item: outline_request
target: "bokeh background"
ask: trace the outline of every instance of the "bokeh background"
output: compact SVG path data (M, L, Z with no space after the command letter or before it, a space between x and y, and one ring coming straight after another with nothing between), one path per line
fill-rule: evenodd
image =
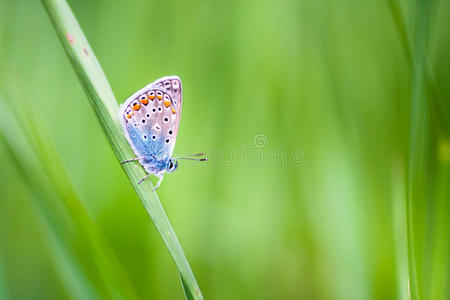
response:
M223 1L134 1L78 0L69 2L118 99L123 102L130 94L163 75L179 74L184 86L183 112L175 155L209 151L212 159L206 164L183 162L176 172L167 176L158 192L206 299L409 299L450 299L449 230L450 168L450 2L445 0L425 1L388 0L384 1L237 0ZM121 168L108 143L40 1L0 0L0 299L105 299L112 288L145 299L184 299L175 264ZM119 278L108 286L109 278Z

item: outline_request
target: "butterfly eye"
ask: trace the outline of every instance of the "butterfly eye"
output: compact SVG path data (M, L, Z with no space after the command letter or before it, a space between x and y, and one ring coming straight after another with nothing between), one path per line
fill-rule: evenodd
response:
M169 169L173 169L174 165L172 161L170 161L169 164Z

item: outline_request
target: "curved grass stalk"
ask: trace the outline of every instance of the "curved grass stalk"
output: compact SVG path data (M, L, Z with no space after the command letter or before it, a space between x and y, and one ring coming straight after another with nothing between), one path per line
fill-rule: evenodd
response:
M119 161L123 161L134 156L122 132L117 116L118 106L114 95L101 67L96 58L76 19L66 1L62 0L42 0L45 7L73 67L101 124L103 130L109 142ZM156 193L152 192L153 186L149 179L138 186L137 182L146 174L142 168L136 168L129 164L124 164L123 167L133 186L158 230L176 265L180 275L185 294L188 299L203 299L201 292L185 255Z
M117 298L138 299L130 280L97 225L91 218L82 203L81 199L71 184L45 129L35 117L29 107L18 113L13 113L8 107L19 105L18 101L9 101L8 105L0 97L0 143L9 155L9 159L19 171L19 175L25 183L26 191L30 196L30 203L36 213L37 220L43 224L42 228L57 268L70 295L75 299ZM89 269L90 264L96 267Z

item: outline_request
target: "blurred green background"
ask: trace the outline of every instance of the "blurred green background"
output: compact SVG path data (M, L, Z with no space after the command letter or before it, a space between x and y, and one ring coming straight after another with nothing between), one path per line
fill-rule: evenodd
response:
M158 192L206 299L409 299L450 299L450 120L450 1L314 1L308 0L180 1L68 1L104 70L120 103L135 91L163 75L180 75L184 89L183 112L175 155L210 151L209 164L182 162L177 172L166 176ZM183 299L183 293L174 263L111 150L40 1L0 0L0 299L106 298L106 290L117 289L132 297L152 299Z

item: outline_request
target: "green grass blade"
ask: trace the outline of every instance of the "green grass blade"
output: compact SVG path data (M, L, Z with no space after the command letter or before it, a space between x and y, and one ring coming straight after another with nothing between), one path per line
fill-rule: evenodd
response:
M44 5L78 77L94 109L107 138L118 159L122 161L134 156L123 134L117 117L118 107L117 102L106 78L76 19L66 2L62 0L43 0ZM151 192L153 187L149 179L138 186L137 182L146 174L141 168L135 168L130 164L122 166L152 219L175 262L183 282L183 287L187 288L186 295L192 294L194 300L203 298L193 273L172 227L156 194Z
M449 229L446 215L448 211L448 190L439 184L448 181L448 134L450 126L450 120L448 108L445 104L445 94L437 79L439 77L438 68L433 61L435 57L429 47L436 42L433 38L433 25L439 14L440 2L417 1L409 13L413 15L407 18L407 14L402 11L402 2L397 0L388 0L389 5L395 26L411 71L411 96L409 142L409 155L407 179L406 218L409 279L410 299L443 299L447 289L445 285L448 275L448 268L442 267L448 265L448 237L445 233ZM414 20L415 26L408 31L407 22L408 18ZM440 151L440 160L437 159L435 147Z
M24 181L34 201L31 203L39 218L44 224L43 228L58 268L64 278L63 283L67 284L69 293L76 298L84 298L111 297L118 296L129 299L137 298L136 294L129 279L123 270L117 258L97 225L93 221L84 207L80 198L71 184L55 150L52 146L51 140L46 135L45 127L37 121L30 107L20 111L20 115L15 114L10 110L8 105L0 99L0 139ZM21 104L12 100L9 105L16 106ZM90 269L91 265L95 266L94 270ZM72 227L76 229L74 233Z
M55 195L47 176L40 166L34 151L29 143L29 139L26 135L5 103L0 98L0 146L8 156L8 160L15 166L18 174L25 183L26 188L23 192L30 194L30 205L34 214L41 224L41 228L48 244L48 248L51 253L54 264L63 284L65 284L68 293L75 298L94 299L99 297L102 293L100 285L94 285L95 281L92 275L87 272L85 266L81 263L74 247L71 247L73 235L70 229L71 225L66 222L65 214L57 204L61 200L53 195Z

